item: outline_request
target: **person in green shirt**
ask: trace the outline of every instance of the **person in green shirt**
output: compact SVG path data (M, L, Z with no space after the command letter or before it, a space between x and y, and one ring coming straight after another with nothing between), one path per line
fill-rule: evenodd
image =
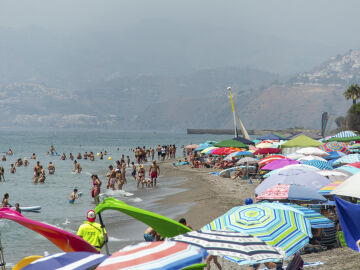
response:
M97 248L99 252L103 246L108 240L108 236L106 231L99 223L95 222L96 218L96 214L93 210L89 210L87 213L87 217L88 221L84 221L84 222L79 228L77 234L79 236L92 245Z

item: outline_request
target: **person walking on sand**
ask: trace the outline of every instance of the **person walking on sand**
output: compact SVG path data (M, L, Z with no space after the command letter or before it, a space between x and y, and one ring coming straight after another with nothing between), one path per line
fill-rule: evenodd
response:
M158 165L157 165L155 160L153 160L152 164L149 169L149 174L151 181L151 186L156 186L157 182L157 178L160 173L160 169Z

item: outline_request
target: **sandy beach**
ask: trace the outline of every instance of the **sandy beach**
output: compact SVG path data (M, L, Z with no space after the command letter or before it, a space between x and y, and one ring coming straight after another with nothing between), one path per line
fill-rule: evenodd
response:
M171 162L165 162L161 164L161 172L164 177L169 178L183 177L187 179L180 187L186 189L186 191L167 197L158 203L175 204L192 202L193 204L185 215L179 216L177 218L185 217L188 223L195 229L199 229L206 224L227 211L234 206L243 205L246 198L254 198L254 189L259 184L258 180L253 181L250 185L248 180L233 180L229 178L223 178L209 174L213 170L204 168L198 169L193 169L188 166L184 166L174 167ZM324 263L323 265L313 266L312 269L329 269L333 270L344 269L359 269L360 261L360 255L354 251L348 248L337 248L330 250L317 253L301 255L305 262L320 262ZM220 262L224 269L247 269L247 266L240 266L221 258ZM217 269L215 265L211 265L211 269ZM285 261L284 265L288 264Z

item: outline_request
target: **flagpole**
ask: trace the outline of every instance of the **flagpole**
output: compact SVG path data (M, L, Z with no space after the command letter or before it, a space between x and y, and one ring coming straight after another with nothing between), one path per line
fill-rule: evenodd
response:
M229 90L230 98L232 109L233 115L234 127L235 137L238 137L237 130L236 121L235 110L233 102L233 100L231 92L231 87L228 87L227 90Z

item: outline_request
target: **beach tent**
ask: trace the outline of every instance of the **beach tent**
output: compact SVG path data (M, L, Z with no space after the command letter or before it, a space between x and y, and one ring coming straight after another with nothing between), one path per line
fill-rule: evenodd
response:
M317 147L322 145L323 144L309 137L304 135L301 135L281 145L282 152L285 154L289 154L295 152L300 149L302 148L309 147Z
M229 140L224 140L215 144L214 146L217 147L229 147L244 148L248 149L249 148L248 145L245 144L237 140L231 139L227 139Z

